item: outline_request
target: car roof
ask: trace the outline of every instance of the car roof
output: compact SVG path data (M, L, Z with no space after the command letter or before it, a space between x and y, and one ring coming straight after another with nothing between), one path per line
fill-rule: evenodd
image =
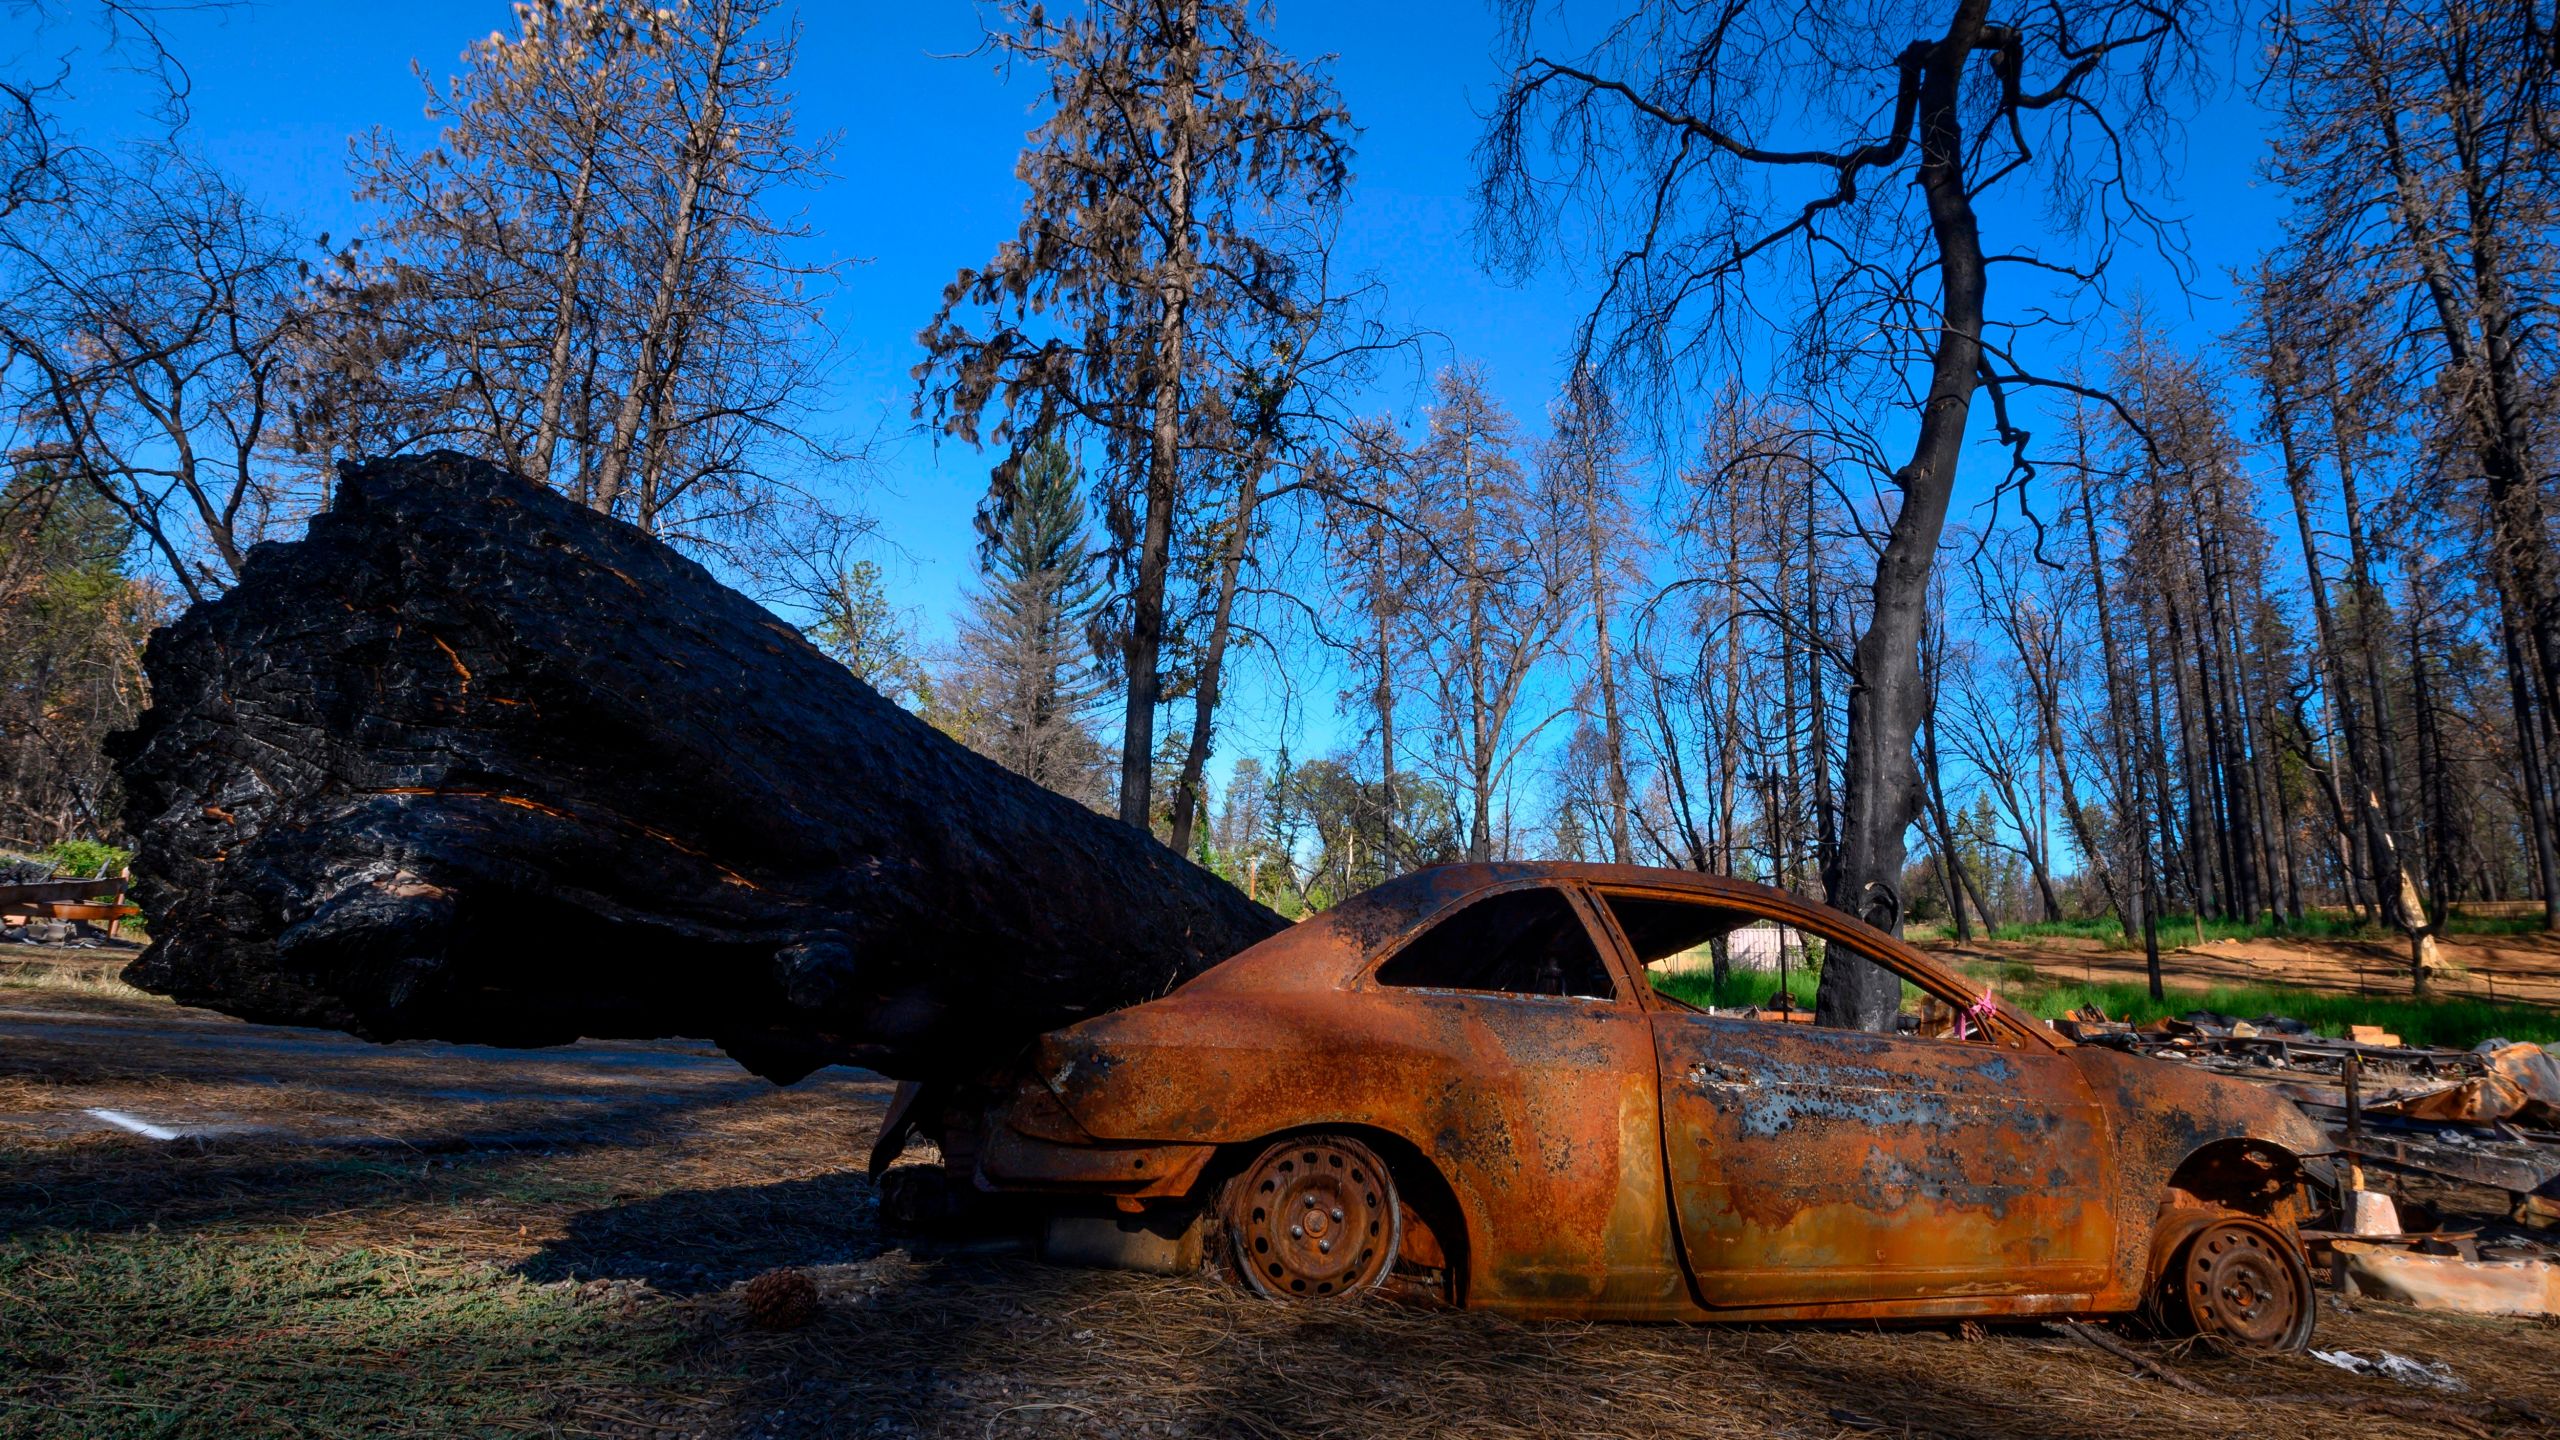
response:
M1204 974L1193 983L1219 988L1331 988L1348 980L1378 952L1444 908L1486 890L1515 882L1578 881L1601 889L1670 891L1706 903L1720 903L1885 951L1921 979L1935 978L1942 999L1961 1000L1973 987L1924 953L1856 918L1785 891L1743 879L1685 870L1597 863L1508 861L1441 865L1410 872L1355 895Z

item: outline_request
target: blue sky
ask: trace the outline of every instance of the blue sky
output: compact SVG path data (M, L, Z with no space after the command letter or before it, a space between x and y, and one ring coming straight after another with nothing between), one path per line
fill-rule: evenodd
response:
M877 438L860 505L878 517L896 598L937 638L972 569L970 513L983 487L984 458L907 432L915 337L957 266L981 261L1018 223L1020 195L1011 173L1038 88L1028 75L1006 83L984 58L961 58L978 37L978 13L966 3L806 5L798 79L805 133L837 132L833 179L805 201L817 257L854 260L828 318L843 350L834 403L837 429ZM1478 360L1526 429L1538 432L1585 291L1554 272L1515 289L1478 269L1469 236L1468 156L1498 78L1491 52L1493 16L1482 0L1383 5L1283 0L1275 33L1300 56L1335 55L1333 75L1362 131L1345 242L1347 267L1383 280L1393 316L1447 338L1430 353ZM347 138L378 124L416 145L432 141L411 62L444 74L470 40L511 22L506 5L485 0L420 0L358 6L266 0L172 17L169 39L192 73L194 139L217 161L312 232L350 233L363 219L346 192ZM2263 116L2237 92L2224 94L2193 128L2180 189L2206 296L2166 301L2164 318L2198 341L2229 324L2223 270L2246 263L2272 238L2278 203L2252 179L2267 140ZM133 91L99 66L85 66L77 122L94 134L110 133ZM1992 210L1984 219L1991 244L2031 239L2038 216ZM2161 296L2175 293L2157 267L2136 254L2118 276ZM1410 407L1420 375L1407 370L1374 398L1381 409ZM1246 724L1228 738L1248 751L1279 739L1266 725ZM1317 693L1305 716L1320 744L1330 699ZM1974 477L1997 475L1998 456L1980 447ZM1237 718L1279 709L1246 694Z

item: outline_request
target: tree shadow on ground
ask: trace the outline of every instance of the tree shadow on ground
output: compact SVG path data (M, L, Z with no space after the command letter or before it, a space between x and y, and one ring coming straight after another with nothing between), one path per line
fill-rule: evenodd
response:
M809 1329L771 1336L746 1329L731 1296L692 1300L695 1339L677 1363L681 1386L720 1405L683 1411L689 1431L777 1440L843 1436L905 1437L1331 1435L1837 1436L1843 1433L2102 1440L2220 1440L2234 1434L2331 1434L2353 1404L2407 1394L2303 1358L2187 1354L2132 1340L2212 1393L2179 1393L2086 1346L2030 1325L1998 1325L1969 1342L1950 1325L1907 1328L1534 1323L1371 1301L1299 1307L1256 1300L1210 1277L1169 1278L1061 1269L1018 1258L885 1252L873 1261L819 1273L824 1313ZM2368 1440L2449 1433L2428 1419L2359 1412L2351 1426ZM2560 1338L2532 1348L2560 1354Z
M883 1253L871 1181L861 1172L847 1171L772 1183L676 1191L578 1213L567 1220L566 1232L517 1265L518 1272L535 1281L619 1279L647 1281L661 1292L685 1296L719 1288L775 1268L857 1264Z
M566 1124L542 1115L489 1117L489 1123L356 1138L247 1134L158 1141L105 1136L76 1144L0 1148L0 1242L42 1231L107 1232L154 1226L177 1231L219 1228L237 1231L406 1209L493 1203L528 1213L590 1203L624 1183L618 1173L643 1168L670 1131L720 1109L724 1097L664 1096L577 1115Z
M157 1144L136 1141L28 1154L0 1155L0 1241L47 1232L108 1233L154 1227L170 1231L262 1229L400 1204L433 1203L503 1183L456 1167L510 1158L493 1154L447 1160L378 1149L322 1148L298 1145L206 1146L184 1141Z

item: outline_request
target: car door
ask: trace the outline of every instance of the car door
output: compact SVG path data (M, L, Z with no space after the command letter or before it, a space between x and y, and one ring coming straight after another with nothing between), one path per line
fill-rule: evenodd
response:
M1467 1204L1474 1296L1521 1312L1658 1318L1686 1308L1686 1288L1663 1190L1653 1042L1636 980L1623 969L1579 886L1535 880L1489 888L1434 918L1376 964L1364 982L1432 1052L1463 1057L1456 1079L1427 1102L1439 1119L1424 1149Z
M1974 1026L1972 1041L1868 1033L1697 1012L1665 1001L1652 1010L1667 1165L1683 1250L1702 1304L1721 1307L1861 1304L2005 1294L2084 1293L2104 1285L2113 1236L2102 1113L2075 1066L2032 1037ZM1752 910L1673 895L1607 891L1603 899L1632 970L1643 970L1647 938L1677 933L1684 906L1701 932L1761 918ZM1898 958L1833 929L1821 938L1902 972ZM1810 930L1821 922L1811 913L1782 917Z

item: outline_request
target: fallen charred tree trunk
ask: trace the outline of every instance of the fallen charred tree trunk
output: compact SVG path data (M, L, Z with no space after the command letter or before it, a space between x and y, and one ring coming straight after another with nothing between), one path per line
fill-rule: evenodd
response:
M878 695L776 618L651 537L483 463L442 454L353 468L303 541L255 550L234 589L154 636L146 662L154 701L135 730L115 740L152 945L125 973L136 986L257 1020L339 1028L364 1036L539 1045L585 1037L706 1036L759 1073L784 1081L839 1060L919 1079L964 1073L1004 1058L1035 1032L1151 996L1282 927L1280 918L1153 841L971 753Z

